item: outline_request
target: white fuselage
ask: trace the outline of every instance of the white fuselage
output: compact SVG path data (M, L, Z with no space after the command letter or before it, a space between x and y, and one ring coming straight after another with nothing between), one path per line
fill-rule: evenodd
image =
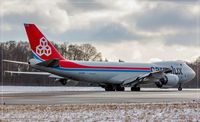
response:
M145 74L149 73L153 71L157 71L162 70L163 67L172 69L172 74L176 74L179 78L179 83L183 83L191 80L195 77L195 73L194 72L185 62L181 61L170 61L151 63L134 63L114 62L96 62L76 61L72 61L78 64L89 66L101 66L120 67L134 67L139 68L141 67L150 68L150 70L126 70L102 69L98 69L76 68L67 68L55 67L57 68L48 67L38 66L34 64L31 64L31 66L37 69L51 73L56 75L75 80L82 81L99 83L104 83L119 84L123 83L126 78L134 77L136 78Z

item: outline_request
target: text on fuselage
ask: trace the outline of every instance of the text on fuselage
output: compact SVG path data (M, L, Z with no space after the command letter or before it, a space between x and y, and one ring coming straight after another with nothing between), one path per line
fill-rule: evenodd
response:
M176 68L172 66L171 65L172 74L181 75L183 75L182 70L182 68L180 67L176 67ZM165 71L163 70L167 68L165 67L151 67L151 71Z

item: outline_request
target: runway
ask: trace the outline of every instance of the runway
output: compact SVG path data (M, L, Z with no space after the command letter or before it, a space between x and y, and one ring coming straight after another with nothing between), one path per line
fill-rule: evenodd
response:
M6 94L8 93L1 93L1 100L2 104L55 104L84 104L105 103L154 103L179 102L196 101L200 100L200 89L183 89L183 91L177 91L177 89L148 89L142 88L140 92L133 92L129 91L119 92L106 92L101 90L99 91L94 91L96 90L90 91L54 91L34 92L12 93Z

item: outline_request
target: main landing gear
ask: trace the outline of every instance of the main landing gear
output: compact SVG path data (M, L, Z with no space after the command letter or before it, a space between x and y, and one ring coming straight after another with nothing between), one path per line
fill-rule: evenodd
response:
M115 91L115 90L112 85L106 85L105 87L105 91Z
M131 91L140 91L140 87L136 85L132 87L131 86Z
M67 84L67 80L65 79L61 79L57 80L63 85L66 85Z
M114 85L108 84L104 86L101 87L105 88L105 91L125 91L125 87L123 87L120 85ZM131 86L131 91L140 91L140 87L136 85L132 87Z
M107 85L103 88L105 88L105 91L124 91L125 89L125 88L119 85L115 85L115 86L108 84L110 85Z
M117 91L125 91L125 87L121 87L120 85L118 86L116 86L115 89Z

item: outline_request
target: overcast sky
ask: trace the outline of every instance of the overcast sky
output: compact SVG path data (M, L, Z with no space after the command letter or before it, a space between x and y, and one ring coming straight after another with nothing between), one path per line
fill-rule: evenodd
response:
M193 61L196 57L200 56L200 1L194 0L140 0L136 1L132 0L53 0L0 0L1 11L0 15L1 23L0 27L1 39L0 41L17 40L27 41L23 25L23 23L34 23L38 26L48 39L57 42L82 43L91 43L102 53L103 57L108 59L110 61L116 61L119 59L129 62L145 62L161 60L178 60Z

